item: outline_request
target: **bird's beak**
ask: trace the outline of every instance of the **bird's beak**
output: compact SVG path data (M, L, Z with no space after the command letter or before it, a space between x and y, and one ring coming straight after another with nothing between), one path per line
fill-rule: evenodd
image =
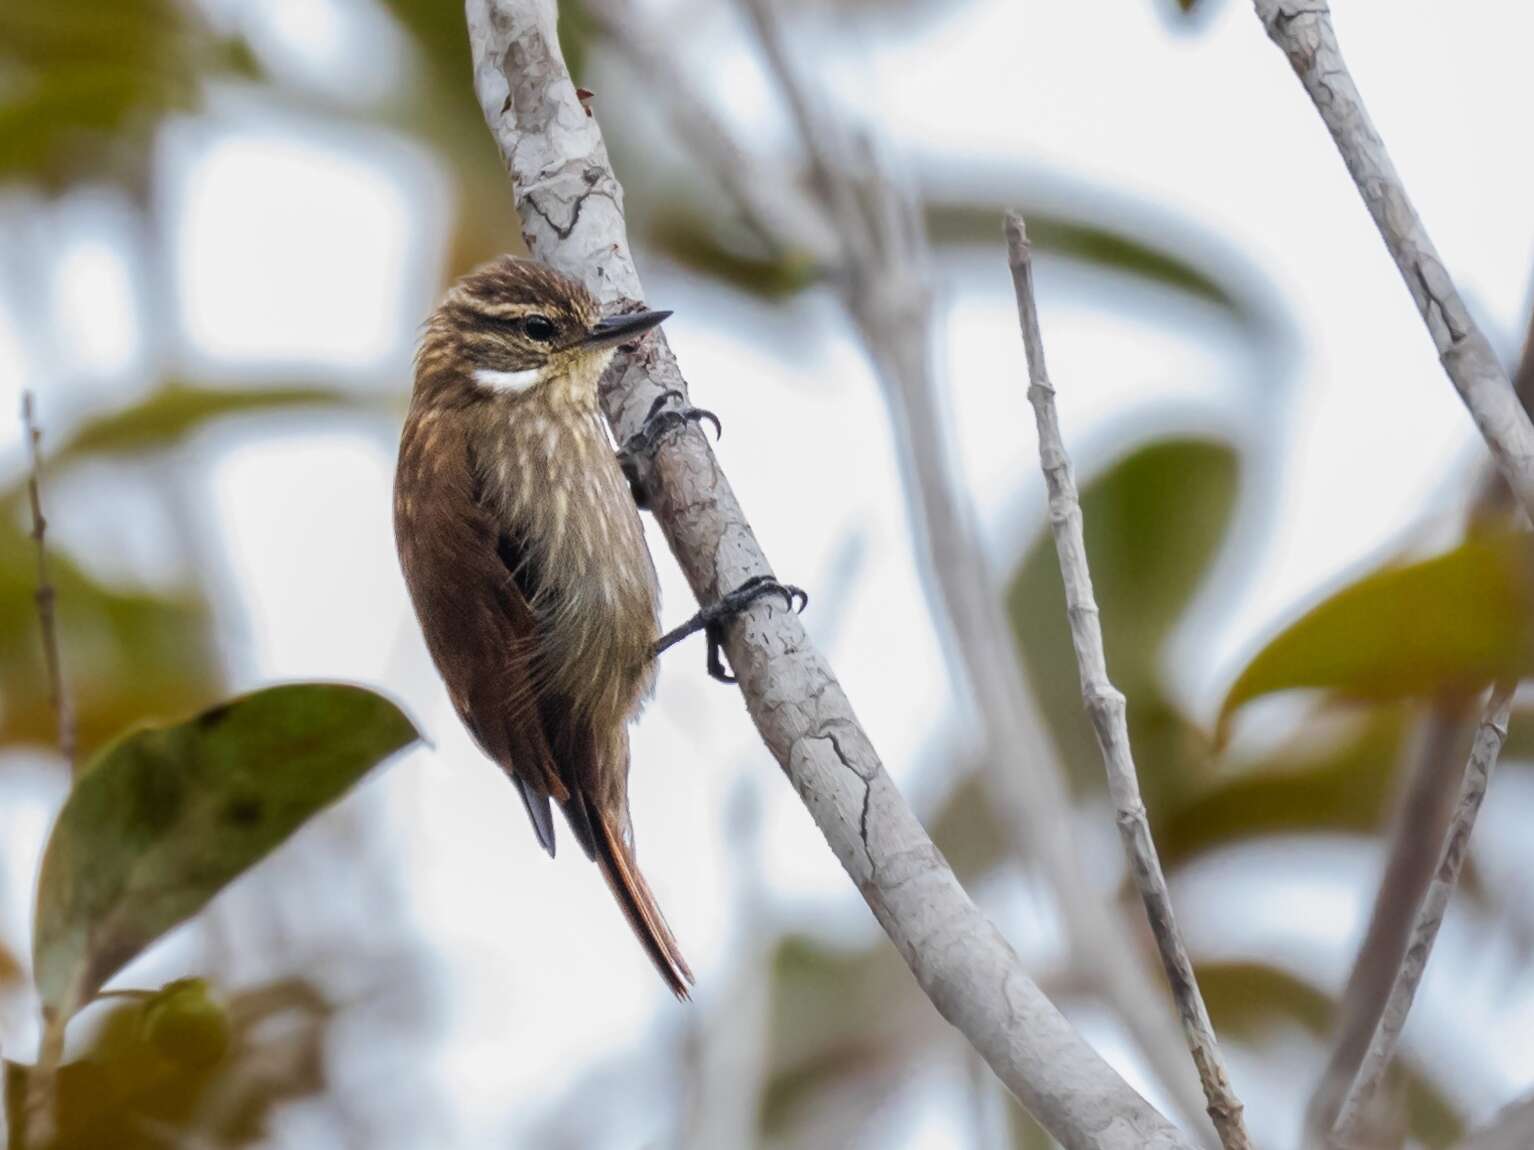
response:
M671 316L672 312L664 310L651 310L604 318L591 330L582 342L584 347L593 349L611 347L632 341L645 332L655 327Z

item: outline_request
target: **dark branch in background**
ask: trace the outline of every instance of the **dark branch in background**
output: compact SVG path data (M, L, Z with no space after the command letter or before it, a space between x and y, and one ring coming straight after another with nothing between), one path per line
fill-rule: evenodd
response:
M1515 682L1502 682L1493 687L1466 766L1453 817L1441 847L1433 879L1416 914L1405 953L1366 1054L1339 1111L1334 1130L1334 1142L1342 1147L1355 1145L1364 1112L1392 1058L1460 874L1473 827L1507 733Z
M1192 1144L1125 1083L1070 1026L1027 975L1011 947L968 897L886 773L827 663L813 646L796 615L760 599L728 632L726 650L753 721L838 857L934 1005L963 1034L1045 1128L1070 1150L1100 1150L1128 1146L1191 1150ZM467 13L477 93L510 174L527 245L537 257L583 281L613 313L638 307L644 294L629 253L620 187L611 169L599 128L577 96L558 49L553 0L468 0ZM658 522L699 601L708 602L770 568L705 437L689 425L663 441L644 478ZM686 385L666 340L660 335L618 359L605 381L602 403L619 443L629 441L656 398L672 388L686 395Z
M33 394L27 390L22 396L22 421L29 459L27 486L32 525L31 536L35 543L37 579L35 597L49 688L50 703L55 715L59 751L73 771L76 759L76 740L73 707L65 684L56 622L56 591L50 577L45 536L47 525L41 502L41 431L36 421Z
M1109 679L1099 613L1092 586L1080 502L1055 403L1055 388L1048 375L1034 290L1031 251L1022 214L1012 213L1005 219L1008 251L1029 375L1028 397L1036 416L1040 461L1049 494L1049 516L1059 561L1084 702L1098 739L1130 871L1141 895L1208 1104L1208 1112L1225 1150L1251 1150L1242 1117L1243 1106L1234 1094L1193 967L1176 922L1167 885L1151 833L1133 759L1126 717L1126 699Z

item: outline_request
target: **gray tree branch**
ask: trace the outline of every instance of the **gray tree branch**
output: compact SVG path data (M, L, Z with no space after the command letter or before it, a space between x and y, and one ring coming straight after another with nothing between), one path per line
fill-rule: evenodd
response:
M1444 370L1459 393L1490 450L1493 459L1526 513L1534 520L1534 429L1491 345L1470 314L1416 212L1342 57L1326 0L1255 0L1255 9L1271 38L1285 53L1330 132L1429 331Z
M1084 702L1101 748L1108 784L1131 873L1138 887L1182 1021L1185 1036L1203 1087L1211 1118L1225 1150L1251 1150L1239 1100L1234 1094L1192 964L1178 928L1140 790L1127 727L1125 697L1109 680L1099 612L1094 595L1084 537L1082 510L1055 403L1055 388L1048 374L1034 291L1031 251L1022 214L1012 213L1005 220L1009 257L1029 375L1028 398L1035 412L1040 460L1049 495L1050 520L1059 561Z
M726 649L753 721L843 865L939 1012L960 1030L1035 1117L1070 1150L1146 1147L1192 1149L1192 1144L1124 1082L1070 1026L1023 970L1012 948L969 899L885 772L833 674L794 615L764 599L729 629ZM599 128L576 95L557 45L553 0L466 0L476 92L507 166L529 249L539 258L580 279L613 311L632 307L644 298L628 247L620 187L611 169ZM689 427L663 443L647 477L658 521L695 593L704 602L770 568L703 434ZM636 431L654 399L667 389L687 390L665 338L654 338L617 362L604 383L604 409L620 443Z
M1440 851L1434 877L1416 913L1406 951L1366 1053L1338 1113L1333 1140L1338 1146L1353 1146L1367 1106L1392 1059L1457 882L1469 845L1469 840L1499 754L1505 740L1516 682L1503 682L1492 689L1466 765L1453 817Z

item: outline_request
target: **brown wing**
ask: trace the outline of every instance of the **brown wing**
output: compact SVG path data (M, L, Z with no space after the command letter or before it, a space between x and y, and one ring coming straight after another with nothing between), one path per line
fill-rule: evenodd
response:
M395 494L396 540L405 577L429 649L460 717L483 750L517 783L541 844L552 855L556 844L549 800L567 803L571 797L553 758L534 684L533 655L537 645L536 619L502 554L504 544L497 526L480 503L464 416L456 411L440 410L409 418L402 439Z
M626 838L626 812L602 800L602 754L588 722L557 692L538 690L534 657L538 643L537 620L529 604L530 586L538 579L514 539L501 530L480 502L468 435L459 413L441 411L407 421L396 479L396 537L405 576L429 648L459 714L486 754L502 766L519 788L540 842L552 856L556 841L549 800L559 802L581 847L598 865L631 926L672 991L685 1000L693 976L638 867Z

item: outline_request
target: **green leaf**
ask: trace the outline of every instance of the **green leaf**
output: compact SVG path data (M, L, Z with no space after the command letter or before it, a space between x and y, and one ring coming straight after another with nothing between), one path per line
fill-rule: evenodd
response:
M1271 693L1296 688L1330 689L1355 698L1386 699L1423 696L1445 692L1472 693L1495 677L1526 674L1534 667L1534 610L1528 542L1524 535L1500 534L1475 538L1444 554L1422 561L1390 565L1367 575L1328 597L1278 634L1243 669L1221 705L1219 727L1222 738L1235 711L1244 703Z
M1304 731L1294 745L1280 749L1259 763L1209 779L1159 812L1152 808L1154 834L1164 866L1170 870L1203 852L1268 835L1333 832L1373 833L1382 826L1391 808L1410 714L1401 706L1375 709L1335 738L1317 747ZM1315 726L1315 715L1304 726Z
M178 725L134 731L106 749L77 781L52 831L41 865L33 964L46 1018L61 1026L117 971L163 933L195 914L223 887L270 852L312 816L346 792L380 761L418 739L412 724L394 704L360 687L335 684L293 684L266 689L221 705Z
M1203 579L1226 534L1238 487L1239 461L1230 446L1203 438L1167 439L1136 450L1085 485L1082 494L1085 537L1103 629L1110 675L1128 698L1131 735L1147 799L1154 811L1163 797L1158 788L1179 786L1207 755L1206 739L1166 696L1160 666L1163 644ZM1030 547L1010 584L1007 602L1014 633L1052 732L1078 789L1102 786L1100 753L1082 705L1056 552L1046 523Z
M1205 270L1182 253L1152 245L1101 220L1064 216L1037 209L1027 210L1027 231L1035 249L1088 263L1208 302L1245 320L1249 318L1249 306L1213 272ZM1005 207L999 204L932 201L926 205L926 228L933 245L999 245Z
M265 388L226 388L171 381L131 405L84 422L49 458L50 467L62 467L86 457L135 455L172 447L215 421L233 417L280 412L297 409L357 407L361 402L357 397L334 387L300 385Z
M745 238L729 234L698 213L675 210L664 210L657 213L646 231L650 244L682 265L700 274L717 279L747 293L771 300L783 299L811 287L822 278L821 271L808 253L785 252L776 253L759 250L762 245L745 242Z
M202 598L188 592L164 594L108 586L91 577L55 548L49 554L61 651L75 712L79 750L87 752L134 723L188 712L217 698L222 673L213 643L212 622ZM35 601L36 568L32 541L7 519L0 517L0 744L50 744L56 739L55 720L49 699Z
M138 187L148 167L154 134L166 117L199 109L206 76L238 66L242 58L237 46L218 38L194 6L171 0L9 0L0 7L0 44L5 46L0 102L0 179L23 179L54 187L80 179L119 180Z
M1257 1038L1278 1020L1294 1021L1318 1038L1327 1036L1335 1006L1329 995L1287 971L1262 963L1232 961L1200 963L1195 973L1217 1034L1249 1040Z

